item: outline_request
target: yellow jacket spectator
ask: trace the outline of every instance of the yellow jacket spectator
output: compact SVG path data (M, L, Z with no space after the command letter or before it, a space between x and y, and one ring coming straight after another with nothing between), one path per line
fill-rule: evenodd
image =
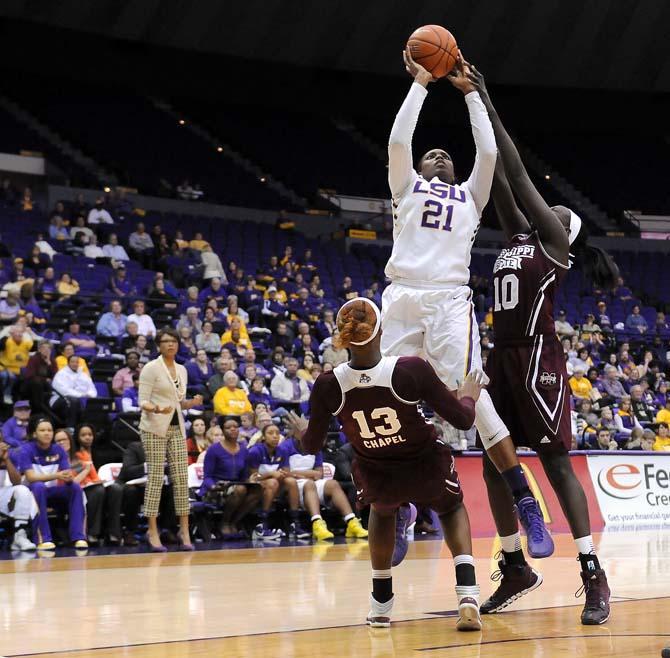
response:
M584 376L584 371L583 367L576 367L574 374L569 380L569 385L573 395L579 398L588 398L592 388L590 381Z
M55 362L58 370L60 370L67 366L69 358L75 353L75 346L71 343L66 343L63 347L62 354L56 357ZM90 376L90 372L86 361L81 357L79 357L79 370Z
M227 371L223 378L224 382L224 386L217 391L213 399L214 410L217 415L226 416L232 415L238 416L243 413L252 411L252 407L245 391L238 387L239 377L232 371Z
M660 410L657 414L655 420L656 423L667 423L670 427L670 397L666 402L665 408Z
M33 345L33 341L21 326L12 326L8 336L0 340L0 370L4 371L8 371L15 375L19 375L21 368L26 366L29 358L29 354Z
M670 434L669 425L664 422L660 422L658 429L658 433L656 436L655 441L653 445L653 451L663 451L670 452Z
M233 337L236 331L239 338L237 340L246 341L247 346L250 346L250 341L247 329L243 322L238 317L232 317L229 329L221 335L221 341L222 345L232 342L237 342Z
M80 291L80 287L77 281L73 279L68 273L63 273L57 285L57 290L60 295L75 295Z

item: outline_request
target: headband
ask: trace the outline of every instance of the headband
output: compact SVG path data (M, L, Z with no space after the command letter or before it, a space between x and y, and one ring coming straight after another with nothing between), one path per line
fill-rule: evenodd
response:
M350 340L350 344L356 346L364 346L373 340L377 335L381 326L381 317L380 312L376 304L367 298L363 297L358 297L348 301L341 306L338 316L346 306L355 302L362 301L367 303L371 306L375 313L376 321L374 329L370 337L363 341L354 342Z
M582 221L580 217L575 213L569 209L570 215L570 223L569 227L570 231L569 240L569 245L572 245L577 238L581 229L582 225Z

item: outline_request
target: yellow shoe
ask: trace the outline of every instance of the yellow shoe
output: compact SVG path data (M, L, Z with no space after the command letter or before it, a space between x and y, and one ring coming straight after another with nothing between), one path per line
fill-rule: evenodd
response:
M53 551L56 547L55 543L50 541L45 542L38 543L37 550L49 551Z
M312 535L314 539L318 541L334 539L333 533L329 531L325 521L322 519L316 519L312 524Z
M77 540L74 544L75 549L88 549L89 546L87 541L85 540Z
M368 538L368 531L363 528L359 519L355 517L348 522L345 535L346 538Z

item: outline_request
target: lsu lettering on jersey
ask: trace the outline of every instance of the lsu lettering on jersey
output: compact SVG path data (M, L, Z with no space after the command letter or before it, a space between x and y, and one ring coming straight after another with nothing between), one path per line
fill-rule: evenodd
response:
M476 149L475 163L470 178L461 185L444 183L436 177L428 181L414 170L413 165L411 140L427 90L419 84L414 83L394 122L389 143L389 183L393 199L394 245L385 273L392 281L411 285L460 286L468 283L471 249L480 224L481 213L489 198L496 160L496 148L494 134L486 109L477 91L465 96L470 116Z

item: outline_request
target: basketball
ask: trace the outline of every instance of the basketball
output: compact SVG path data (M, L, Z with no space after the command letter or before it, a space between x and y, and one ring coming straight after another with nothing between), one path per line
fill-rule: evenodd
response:
M456 63L458 55L458 47L454 36L444 27L437 25L425 25L414 31L408 39L407 45L414 60L432 74L436 78L441 78L447 75L452 70Z

